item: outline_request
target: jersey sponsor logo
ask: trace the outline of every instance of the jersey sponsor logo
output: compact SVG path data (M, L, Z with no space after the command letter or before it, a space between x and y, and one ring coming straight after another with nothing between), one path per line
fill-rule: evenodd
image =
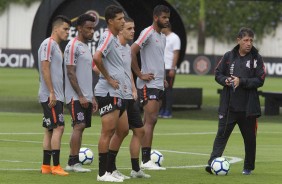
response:
M84 113L83 112L79 112L78 114L77 112L77 120L82 121L84 120Z
M157 96L155 95L151 95L150 94L149 99L157 99Z
M104 107L101 107L99 111L100 111L100 115L102 115L106 113L107 112L111 111L113 108L112 104L107 104L109 105L105 105Z

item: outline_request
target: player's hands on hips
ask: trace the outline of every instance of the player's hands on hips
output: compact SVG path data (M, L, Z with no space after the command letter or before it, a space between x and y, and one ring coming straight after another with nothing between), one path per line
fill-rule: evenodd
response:
M55 106L57 101L55 95L54 91L53 93L52 91L50 94L49 101L49 105L48 103L49 108L51 108Z
M132 95L134 100L136 101L138 97L137 91L135 87L132 91Z
M84 108L88 108L89 105L87 100L84 96L80 96L79 99L79 101L82 107Z
M118 81L111 78L108 80L108 83L115 89L119 89L119 82Z
M164 87L167 88L169 87L169 85L167 81L165 79L164 82Z
M94 98L93 96L92 101L93 106L92 113L95 113L98 109L98 103L96 101L95 96Z
M150 73L146 74L142 74L140 77L140 79L145 81L148 82L155 79L154 76L154 74L153 73Z
M175 76L176 70L174 69L170 69L168 75L170 77L174 77Z

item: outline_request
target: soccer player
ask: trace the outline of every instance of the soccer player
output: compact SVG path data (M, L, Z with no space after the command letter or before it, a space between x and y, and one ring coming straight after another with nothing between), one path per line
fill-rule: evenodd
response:
M43 163L41 167L41 174L52 174L65 176L69 174L64 171L60 165L60 154L61 138L64 131L64 125L63 104L64 100L63 83L63 71L62 67L63 61L63 57L62 52L59 45L61 41L66 41L68 37L71 23L67 17L61 15L56 17L55 17L52 23L52 32L50 37L46 39L42 42L38 51L38 62L40 77L39 100L43 108L43 126L45 129L43 141ZM53 157L53 167L50 166L51 156Z
M123 65L123 59L121 51L121 45L117 37L118 33L124 27L124 14L122 9L114 5L110 5L105 10L105 17L108 29L101 35L96 53L94 55L93 59L95 62L97 67L101 72L99 80L95 88L95 95L97 99L99 107L99 112L101 117L102 127L101 133L98 145L99 159L99 172L97 177L97 181L122 182L123 180L112 175L114 160L119 149L118 145L109 149L110 141L116 129L122 139L128 134L128 127L127 114L125 108L124 99L123 101L125 86L124 81L125 77L125 73ZM118 128L117 128L118 120L119 122Z
M139 162L139 155L141 144L142 139L144 135L144 127L140 113L139 106L135 101L137 100L137 89L136 89L133 77L131 70L131 49L128 43L133 40L135 31L134 29L135 27L134 21L131 18L125 17L125 22L124 26L122 30L119 34L119 40L121 44L122 54L124 62L124 67L126 75L125 78L125 84L126 88L124 97L126 104L127 113L129 126L132 131L133 131L133 135L131 139L130 148L131 161L132 165L132 170L130 174L131 178L150 178L150 175L146 174L140 169ZM114 146L121 145L122 142L118 140L122 140L124 139L119 137L118 131L116 131L111 140L110 149ZM113 174L116 177L120 177L123 179L129 179L129 177L124 175L118 171L114 163Z
M65 49L64 55L65 59L65 94L66 102L68 106L72 119L72 126L73 128L70 140L70 153L68 161L66 168L67 171L82 172L90 172L90 169L83 168L81 163L79 161L79 151L81 146L82 140L82 135L85 128L91 127L91 122L92 112L96 111L98 107L93 94L92 81L92 55L87 44L89 40L93 39L95 18L92 15L84 14L79 16L77 20L77 27L78 35L68 43Z
M173 86L175 78L177 62L179 58L180 49L181 45L180 39L177 34L173 33L171 29L171 24L169 24L167 28L162 29L162 31L166 36L166 45L164 55L165 66L166 74L166 80L168 84L168 86L165 90L164 97L162 101L162 106L159 113L159 117L166 118L172 118L172 112L173 92Z
M162 29L168 26L170 15L170 11L168 7L163 5L159 5L154 8L153 13L153 24L142 31L137 40L133 43L131 47L132 55L132 68L137 76L137 82L138 94L140 102L143 106L144 112L144 124L145 134L142 141L142 160L141 167L145 169L156 170L164 170L166 168L160 167L153 163L150 159L150 154L152 145L154 128L157 122L158 114L164 90L165 76L164 59L164 52L166 41L165 35L161 33ZM137 60L137 54L140 50L141 58L141 72L138 65Z

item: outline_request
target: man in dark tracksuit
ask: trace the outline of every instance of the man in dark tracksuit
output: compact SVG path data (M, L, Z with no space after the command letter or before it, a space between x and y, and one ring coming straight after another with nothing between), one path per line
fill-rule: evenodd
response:
M261 114L259 98L257 88L263 86L266 73L263 60L258 51L253 45L254 32L248 28L241 28L238 34L237 39L238 45L224 55L215 70L215 80L224 87L220 97L219 116L219 121L217 134L214 143L212 152L206 168L207 172L211 173L211 162L217 157L222 156L228 140L237 122L238 125L244 140L245 150L245 155L244 166L242 174L247 175L251 174L251 172L255 167L256 143L257 123L257 119Z

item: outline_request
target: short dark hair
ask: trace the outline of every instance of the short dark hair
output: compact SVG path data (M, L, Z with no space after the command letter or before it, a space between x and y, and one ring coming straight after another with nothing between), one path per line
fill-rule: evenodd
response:
M83 14L79 16L77 20L77 26L83 26L87 20L88 21L95 22L95 18L92 16L88 14Z
M153 13L153 15L156 16L160 16L162 12L163 13L170 13L170 10L167 6L163 5L158 5L154 8Z
M124 17L125 22L133 22L135 21L131 18L126 16L127 17Z
M55 17L52 22L52 28L53 30L54 26L59 25L65 22L66 23L70 26L71 26L71 22L69 18L63 15L59 15Z
M242 38L246 36L252 37L253 38L254 37L254 33L252 29L244 27L240 28L240 29L238 33L237 38Z
M109 20L109 19L113 19L115 18L117 14L125 12L123 10L123 9L115 5L111 5L107 7L106 6L105 13L105 19L107 24Z

